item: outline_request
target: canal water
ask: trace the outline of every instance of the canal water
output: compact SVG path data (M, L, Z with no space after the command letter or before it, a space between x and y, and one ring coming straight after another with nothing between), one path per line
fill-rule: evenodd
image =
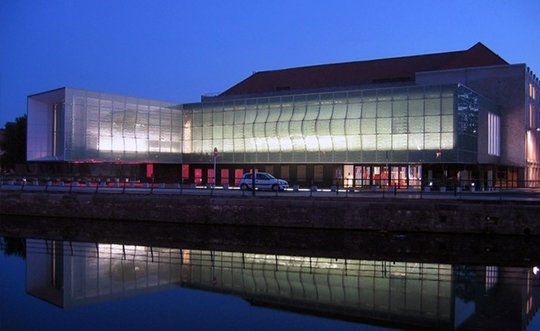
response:
M165 229L150 224L125 224L108 227L104 224L72 226L65 221L43 220L3 220L0 232L0 330L352 330L540 330L540 320L537 315L540 299L540 273L537 268L536 243L530 238L488 238L438 237L382 234L354 234L329 231L297 232L293 230L270 230L197 228Z

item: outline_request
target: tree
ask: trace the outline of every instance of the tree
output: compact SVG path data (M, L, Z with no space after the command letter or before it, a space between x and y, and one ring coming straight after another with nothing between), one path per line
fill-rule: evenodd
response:
M2 247L3 245L4 255L8 255L19 256L23 258L27 257L26 256L26 243L25 239L21 238L3 237L5 238L0 238L0 247Z
M27 117L25 114L24 116L16 118L15 122L7 122L5 126L4 138L0 143L0 150L4 152L0 157L0 165L2 169L14 169L16 164L26 163L26 147Z

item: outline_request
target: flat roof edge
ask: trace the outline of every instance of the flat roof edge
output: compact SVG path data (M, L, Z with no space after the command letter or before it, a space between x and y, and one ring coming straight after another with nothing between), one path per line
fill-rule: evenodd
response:
M50 93L55 92L62 90L66 90L68 88L66 87L61 87L59 88L58 88L37 93L29 95L26 97L28 98L41 95Z

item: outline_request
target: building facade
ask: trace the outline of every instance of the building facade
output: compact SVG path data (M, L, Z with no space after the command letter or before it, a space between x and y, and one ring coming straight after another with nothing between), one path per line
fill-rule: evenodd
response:
M113 176L132 179L170 181L199 184L236 185L243 173L254 169L268 171L297 185L338 186L367 188L391 186L401 188L428 186L490 189L496 187L540 186L540 120L539 79L523 64L511 65L480 43L465 51L287 69L256 73L216 97L203 97L199 103L179 104L66 88L28 96L28 161L35 161L36 171L91 177Z

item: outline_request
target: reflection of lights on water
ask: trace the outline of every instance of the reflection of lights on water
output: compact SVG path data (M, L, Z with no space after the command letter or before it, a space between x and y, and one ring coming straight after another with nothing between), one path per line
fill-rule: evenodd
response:
M534 275L538 275L539 271L540 273L540 268L538 266L534 266L532 270Z

